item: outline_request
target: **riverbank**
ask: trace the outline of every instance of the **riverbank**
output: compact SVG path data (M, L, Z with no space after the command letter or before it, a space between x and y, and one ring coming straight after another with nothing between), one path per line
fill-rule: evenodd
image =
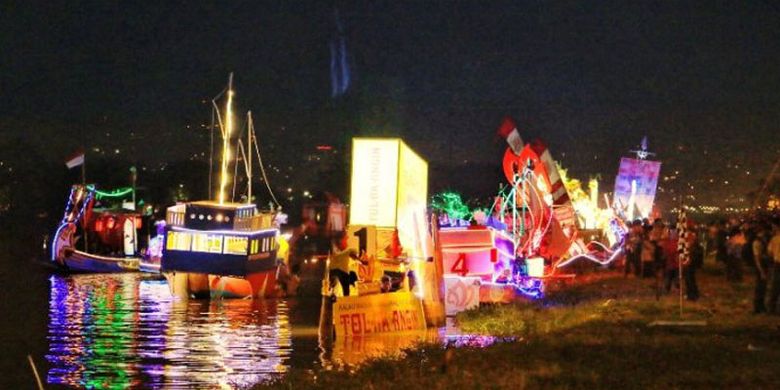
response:
M702 298L697 302L685 302L682 319L679 314L678 297L674 288L669 295L656 296L655 280L624 278L620 273L608 272L578 278L571 284L551 287L546 298L540 301L488 307L460 314L457 319L462 332L513 337L514 341L500 343L484 348L446 348L437 344L425 344L406 351L405 357L376 359L358 367L329 370L292 371L276 382L264 385L273 388L503 388L736 388L777 388L780 382L780 317L752 314L752 278L747 278L740 284L728 284L715 265L698 272ZM703 322L707 325L669 326L651 324L656 321L680 321Z

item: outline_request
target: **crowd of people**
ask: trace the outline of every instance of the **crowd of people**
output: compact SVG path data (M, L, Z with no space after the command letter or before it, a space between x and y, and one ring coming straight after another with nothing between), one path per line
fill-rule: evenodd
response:
M661 281L663 281L663 291L668 293L674 284L679 285L679 273L681 268L686 299L694 301L700 297L696 280L696 270L703 264L704 252L697 232L694 225L690 222L686 227L686 233L683 239L687 241L688 251L688 256L682 259L680 255L680 236L676 224L665 224L660 218L650 224L648 220L636 220L631 224L625 244L625 276L632 273L638 277L655 277L659 282L657 291L661 292Z
M723 267L727 281L737 283L743 280L744 267L751 268L755 278L753 313L779 314L778 301L780 294L780 214L762 214L743 219L734 219L698 226L688 220L683 238L687 243L687 251L683 252L677 225L673 223L665 224L660 218L651 223L647 220L635 220L631 225L625 241L625 276L632 274L642 278L655 277L658 282L658 291L668 293L674 285L680 286L678 271L682 269L683 288L686 299L694 301L700 297L695 273L704 263L704 258L711 258Z
M729 281L740 282L743 277L743 267L749 267L754 275L755 289L753 307L754 314L768 312L776 315L780 309L777 305L780 294L780 215L776 214L757 214L741 220L733 219L726 222L717 222L710 225L709 230L710 243L712 247L711 253L716 260L725 264L726 276Z

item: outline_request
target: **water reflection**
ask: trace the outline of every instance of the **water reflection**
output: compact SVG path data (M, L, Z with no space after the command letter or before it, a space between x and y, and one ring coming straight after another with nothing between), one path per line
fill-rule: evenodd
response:
M245 387L279 376L291 367L308 368L319 365L327 369L336 366L357 365L370 358L382 356L401 356L404 349L413 347L417 342L432 342L459 346L482 347L498 341L495 337L463 335L450 321L447 327L420 331L333 340L318 333L320 300L316 298L285 301L260 300L180 301L170 295L166 282L141 274L98 275L51 276L48 339L49 340L47 383L82 388L126 388L131 387L182 388Z
M285 372L292 347L288 310L285 302L246 300L180 302L171 297L164 281L143 279L140 275L102 275L52 276L49 318L49 352L46 357L50 366L47 378L49 383L88 388L102 387L121 388L143 384L150 387L207 387L220 386L245 387Z
M378 335L346 337L323 343L324 347L321 359L323 366L327 368L349 365L357 365L370 358L383 357L401 357L404 350L412 347L421 342L436 342L440 340L438 328L430 328L426 330L412 331Z

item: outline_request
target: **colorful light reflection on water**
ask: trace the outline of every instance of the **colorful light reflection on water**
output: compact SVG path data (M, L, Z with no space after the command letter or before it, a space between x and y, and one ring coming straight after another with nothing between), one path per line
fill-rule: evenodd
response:
M285 372L288 367L286 363L292 349L291 335L286 303L282 301L237 300L180 302L170 296L166 281L145 279L136 274L101 275L52 276L48 332L49 352L46 357L50 367L47 378L48 383L83 388L172 387L246 387Z
M78 388L124 388L133 387L156 388L244 388L279 376L291 367L308 368L317 365L327 369L347 365L357 365L373 357L402 355L404 349L412 347L418 342L430 342L459 347L483 347L500 340L493 337L462 334L449 320L446 327L429 329L424 331L335 340L318 337L319 298L284 301L260 300L180 301L170 295L167 283L144 274L50 276L49 323L48 333L49 351L46 358L49 367L47 383Z

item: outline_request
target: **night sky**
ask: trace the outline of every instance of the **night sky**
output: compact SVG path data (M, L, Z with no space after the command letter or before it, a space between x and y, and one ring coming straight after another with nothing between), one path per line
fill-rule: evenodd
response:
M209 100L225 86L229 72L234 72L239 110L251 109L270 164L293 169L321 143L343 147L350 135L401 136L431 162L437 188L466 186L461 170L475 176L474 182L493 184L505 144L494 135L503 115L514 116L525 139L541 137L572 175L583 179L600 174L602 189L611 190L620 157L636 147L644 134L663 165L660 197L670 202L671 191L695 194L694 204L736 204L766 176L779 153L780 93L780 11L774 2L658 2L434 1L345 2L233 1L217 5L194 2L68 2L19 2L0 6L0 134L21 136L49 157L62 159L80 144L150 167L167 161L184 160L208 151ZM331 97L329 42L337 35L334 8L338 10L344 31L351 82L344 96ZM476 189L490 195L495 186Z

